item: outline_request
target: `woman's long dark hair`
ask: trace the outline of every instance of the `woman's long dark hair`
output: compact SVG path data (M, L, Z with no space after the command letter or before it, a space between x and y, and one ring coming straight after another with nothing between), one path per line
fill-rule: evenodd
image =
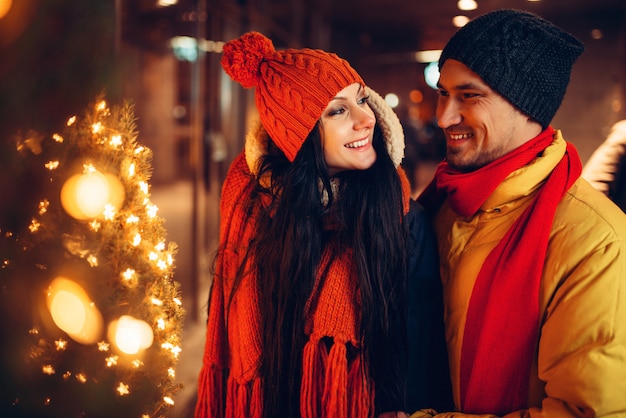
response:
M270 151L263 159L258 177L257 198L251 203L259 206L262 195L269 195L271 204L258 216L258 228L248 255L254 257L258 275L263 348L260 369L263 380L263 411L265 417L300 417L299 399L302 373L302 356L306 338L304 333L305 307L313 289L325 241L323 219L331 210L343 227L340 233L341 242L353 249L362 306L361 334L364 362L369 368L367 373L376 383L376 407L379 413L386 407L403 403L405 359L405 320L406 232L403 222L403 201L401 183L395 167L388 154L382 134L376 126L373 144L377 154L376 163L369 169L341 173L339 196L333 196L330 177L324 160L319 129L313 129L292 164L270 143ZM320 180L329 196L328 205L321 204Z

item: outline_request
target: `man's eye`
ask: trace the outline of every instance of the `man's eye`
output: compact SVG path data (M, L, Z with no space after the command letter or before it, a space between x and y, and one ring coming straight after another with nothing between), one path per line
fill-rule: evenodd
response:
M438 90L439 97L440 96L447 97L449 95L447 91L443 90L439 89L441 90Z

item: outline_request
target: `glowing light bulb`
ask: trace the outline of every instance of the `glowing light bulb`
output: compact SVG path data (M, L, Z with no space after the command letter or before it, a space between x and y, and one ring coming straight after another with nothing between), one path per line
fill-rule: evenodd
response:
M64 183L61 192L61 202L63 207L69 215L76 219L83 220L91 219L104 216L106 210L110 213L116 211L122 206L125 196L124 190L123 186L117 177L109 174L103 174L96 170L82 174L78 174L71 177Z
M140 320L128 315L123 315L118 320L113 322L109 328L109 338L116 346L123 353L132 355L148 348L153 344L153 331L149 324L142 320Z

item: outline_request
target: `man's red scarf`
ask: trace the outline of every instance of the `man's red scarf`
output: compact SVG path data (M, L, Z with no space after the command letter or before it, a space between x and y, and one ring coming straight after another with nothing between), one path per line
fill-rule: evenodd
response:
M477 277L469 304L462 347L460 370L460 399L462 412L479 414L486 413L501 415L528 407L528 390L530 370L535 355L540 321L539 290L551 227L558 203L581 173L581 162L575 147L568 143L565 154L531 203L487 257ZM460 216L467 217L474 215L496 188L509 174L533 161L553 142L554 130L549 127L536 137L503 157L474 172L464 173L455 170L444 161L438 166L435 178L419 199L427 209L434 210L447 196L450 207Z

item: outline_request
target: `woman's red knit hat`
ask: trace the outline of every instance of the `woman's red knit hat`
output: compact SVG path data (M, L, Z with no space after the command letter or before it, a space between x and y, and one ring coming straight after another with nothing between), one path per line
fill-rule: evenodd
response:
M336 55L321 50L305 49L290 49L276 51L271 40L257 32L249 32L225 44L221 64L227 74L245 88L256 87L255 99L261 122L272 139L290 161L294 160L304 141L315 125L331 99L341 90L354 83L364 84L362 78L347 62Z

